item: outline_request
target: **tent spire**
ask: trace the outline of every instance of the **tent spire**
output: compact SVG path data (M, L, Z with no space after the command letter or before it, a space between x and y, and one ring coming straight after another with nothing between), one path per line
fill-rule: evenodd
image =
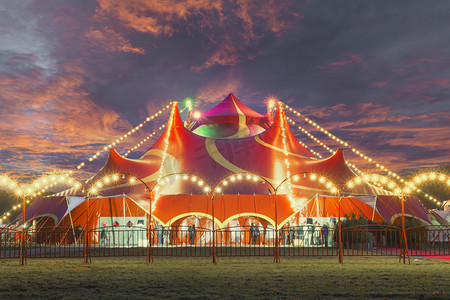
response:
M289 130L290 128L287 120L282 102L278 102L278 107L276 113L275 119L273 125L274 126L278 127L282 127L282 124L284 124L284 128Z

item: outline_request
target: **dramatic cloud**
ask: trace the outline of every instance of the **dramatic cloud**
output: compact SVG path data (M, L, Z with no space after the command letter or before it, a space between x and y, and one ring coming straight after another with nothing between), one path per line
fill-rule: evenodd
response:
M261 113L265 113L264 101L269 96L274 96L296 108L360 150L395 171L434 166L450 162L449 135L450 61L449 18L450 2L437 0L431 5L421 1L397 2L326 1L225 0L151 1L137 0L57 1L31 1L4 1L0 7L0 164L1 171L23 178L55 169L71 169L172 101L192 97L199 110L206 110L232 92L245 103ZM116 147L122 154L166 121L165 114ZM106 153L97 160L88 164L78 176L87 178L101 167L106 157ZM346 157L364 168L374 168L347 150ZM297 129L295 133L313 148L325 155L329 154L307 138ZM308 128L335 149L339 146L319 131ZM151 145L151 141L130 155L134 158Z
M141 48L137 48L132 46L129 41L119 34L112 29L106 27L101 30L96 30L91 28L86 34L86 37L95 45L101 45L105 50L110 51L118 51L129 52L139 54L145 54L145 50Z

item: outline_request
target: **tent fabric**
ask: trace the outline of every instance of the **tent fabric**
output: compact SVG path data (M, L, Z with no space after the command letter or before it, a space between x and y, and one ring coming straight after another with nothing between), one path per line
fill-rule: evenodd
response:
M339 213L339 200L335 197L330 197L318 196L311 199L305 207L299 212L299 216L304 217L338 217ZM355 214L357 216L361 215L368 220L379 222L383 222L384 218L377 212L369 205L363 202L368 199L360 198L361 199L347 197L343 197L340 204L341 216L343 218L347 215Z
M399 197L393 196L379 195L377 201L377 208L379 212L387 222L394 223L397 218L401 217L401 203ZM417 218L431 224L436 223L435 219L425 206L423 205L417 197L406 197L404 204L404 210L405 216Z
M203 113L200 119L196 123L193 128L194 129L202 125L209 124L222 124L243 123L249 125L258 125L266 129L270 126L269 120L264 116L251 109L240 101L234 94L230 93L227 97L214 107L208 111Z
M52 218L57 225L67 213L68 209L66 199L66 197L62 196L57 196L55 197L45 197L39 198L32 202L25 210L25 219L26 223L33 219L44 217L48 217ZM21 215L17 217L18 221L22 222L22 217Z
M204 178L212 187L225 177L234 173L243 172L256 173L266 178L273 183L280 182L286 177L287 171L284 162L286 158L283 143L283 130L286 136L286 146L290 163L290 173L311 172L319 172L339 184L343 184L349 179L355 176L345 163L341 149L327 159L317 159L305 148L298 141L290 130L285 117L282 107L277 113L275 121L268 130L252 138L232 140L210 139L198 136L183 127L177 108L168 121L172 123L153 146L138 159L129 159L121 157L113 148L105 165L92 181L112 172L119 172L131 174L143 179L150 185L161 176L160 171L163 153L167 141L167 154L163 168L163 175L172 173L188 171ZM380 190L368 185L365 192L376 195ZM180 191L180 193L187 193L190 191Z
M273 195L226 194L221 194L214 197L214 202L215 210L214 217L220 228L224 227L232 220L244 216L257 216L265 220L273 225L275 224L275 199ZM180 194L178 195L166 195L162 196L158 199L152 214L162 223L167 225L171 224L181 217L191 215L201 215L212 219L212 202L209 195L198 195ZM277 212L278 223L280 224L294 213L287 195L277 195Z
M110 150L108 159L100 171L88 181L88 185L112 173L130 174L139 178L152 190L159 178L168 174L188 172L200 177L212 188L226 177L236 173L246 172L260 175L275 187L290 174L306 172L316 172L332 180L338 187L342 188L342 194L353 193L341 203L345 212L362 212L367 218L391 222L396 219L401 210L399 202L388 192L369 184L360 184L356 190L346 191L343 184L356 176L346 164L343 152L340 148L328 158L318 159L299 142L290 129L283 107L279 103L274 120L265 131L254 136L240 139L216 139L200 136L186 129L182 121L176 104L174 104L165 130L158 140L138 159L131 159L120 156L114 149ZM155 207L155 216L165 223L182 215L197 211L209 216L211 206L201 188L187 181L171 180L159 189L160 197ZM270 197L267 193L267 185L254 186L250 184L238 187L230 185L224 192L224 197L227 201L216 198L217 208L215 214L219 222L224 222L231 216L241 213L257 213L250 205L255 202L262 215L267 219L273 220ZM307 202L317 194L324 195L325 199L323 204L316 204L315 209L323 210L323 214L336 215L336 197L331 197L320 184L290 184L293 206L313 213L313 202ZM149 210L147 187L139 182L131 183L127 181L101 190L100 195L111 197L120 194L126 194L142 209ZM251 111L231 94L203 117L218 118L231 115L237 111L236 107L249 118L261 119L262 115ZM417 198L409 197L405 203L405 212L430 223L434 220ZM290 199L284 198L280 194L280 207L279 214L281 220L292 212ZM56 198L64 202L47 211L60 220L67 211L66 201L61 198ZM239 208L234 205L239 197L241 203L248 203ZM84 202L78 205L71 211L77 211L85 206ZM289 170L286 166L285 159L289 159ZM39 214L37 208L29 214ZM285 208L282 203L290 203ZM378 195L376 203L372 200Z

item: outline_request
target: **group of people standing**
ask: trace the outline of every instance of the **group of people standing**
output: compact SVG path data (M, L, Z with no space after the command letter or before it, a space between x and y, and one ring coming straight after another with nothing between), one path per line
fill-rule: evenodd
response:
M320 226L317 222L316 224L307 224L295 226L293 225L288 226L281 229L281 236L280 243L282 240L282 244L286 246L287 245L294 246L295 241L298 241L298 245L305 246L318 246L322 245L328 248L329 242L329 229L327 225Z
M165 228L165 227L160 224L158 224L155 229L156 233L157 243L157 245L161 245L170 244L170 240L172 240L175 234L170 227ZM196 227L195 225L189 225L187 231L187 241L189 245L194 245L195 241Z

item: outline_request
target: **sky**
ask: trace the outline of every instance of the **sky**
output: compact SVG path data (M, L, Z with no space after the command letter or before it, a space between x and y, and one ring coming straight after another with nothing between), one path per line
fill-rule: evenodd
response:
M26 182L39 175L58 170L74 170L79 163L86 162L86 166L73 176L86 179L99 170L106 160L107 151L90 163L87 159L172 101L180 101L190 96L199 110L207 110L231 92L247 105L263 114L267 97L275 97L296 109L351 145L395 172L406 174L412 170L450 164L450 32L450 1L297 1L223 0L151 1L137 0L57 1L20 1L0 0L0 171ZM123 154L167 120L167 109L165 114L145 124L138 132L116 147L119 153ZM298 138L324 156L330 155L300 131L293 129ZM347 149L343 152L347 159L363 169L374 168L355 156ZM153 144L158 134L128 156L135 159ZM338 146L305 123L299 123L334 149Z

